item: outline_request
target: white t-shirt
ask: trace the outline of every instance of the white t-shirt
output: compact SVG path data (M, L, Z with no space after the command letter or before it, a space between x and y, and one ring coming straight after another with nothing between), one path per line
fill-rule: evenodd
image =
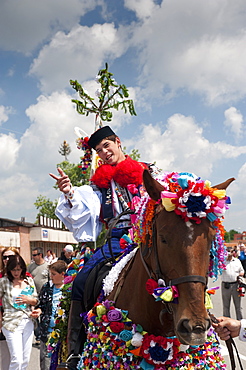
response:
M227 259L226 264L226 270L223 270L222 275L222 281L225 282L230 282L230 283L238 281L237 280L237 278L240 273L244 273L244 270L242 265L239 259L237 258L232 257L232 258L229 262Z

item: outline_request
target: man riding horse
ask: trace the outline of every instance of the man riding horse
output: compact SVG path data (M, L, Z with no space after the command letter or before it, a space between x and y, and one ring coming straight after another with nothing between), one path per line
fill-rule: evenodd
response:
M93 133L88 141L88 145L94 149L104 164L97 168L91 180L93 185L85 185L77 188L73 187L68 176L58 167L59 176L50 174L57 182L59 188L62 193L56 210L56 214L73 234L75 238L78 242L87 242L96 240L102 228L102 223L109 227L115 218L123 212L129 210L129 205L134 196L141 197L142 181L143 170L147 168L152 171L151 166L136 161L125 155L122 150L120 139L109 126L104 126ZM69 320L69 353L73 352L79 335L82 323L81 312L86 310L83 306L83 296L86 279L93 267L103 260L112 256L107 242L103 247L98 250L89 260L74 280L72 290L72 296ZM120 244L120 240L124 234L127 234L131 224L130 214L121 217L116 226L112 229L111 242L112 252L116 256L123 252Z

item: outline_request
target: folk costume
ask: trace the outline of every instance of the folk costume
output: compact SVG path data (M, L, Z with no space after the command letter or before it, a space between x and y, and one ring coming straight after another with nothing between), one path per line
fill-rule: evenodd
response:
M101 231L103 222L108 227L114 219L124 211L130 209L130 203L134 197L141 197L143 170L151 166L136 161L127 156L125 159L114 166L106 164L104 164L97 168L91 179L92 185L86 185L74 188L74 192L68 196L62 194L58 203L56 214L73 234L75 238L78 242L82 242L95 241ZM81 305L86 280L91 270L102 261L111 257L110 251L107 243L96 251L76 277L73 283L71 307L69 316L68 335L70 342L70 351L73 350L80 327L79 321L82 322L80 314L83 309L83 305ZM112 230L111 244L114 256L119 255L122 251L120 244L120 240L124 234L127 234L132 225L130 215L124 215ZM105 138L115 133L107 125L94 133L89 140L89 145L94 148Z

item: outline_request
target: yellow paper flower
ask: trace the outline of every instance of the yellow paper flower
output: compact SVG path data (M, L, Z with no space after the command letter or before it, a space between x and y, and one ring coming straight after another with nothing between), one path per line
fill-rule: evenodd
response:
M211 187L211 182L209 180L205 180L204 185L205 183L205 187Z
M212 301L210 296L206 291L205 296L205 308L208 309L213 309L213 306Z
M64 310L60 308L57 310L57 314L60 316L62 316L64 314Z
M175 205L173 204L171 200L173 198L162 198L162 203L163 207L167 210L166 211L170 212L174 210L175 209Z
M172 289L167 289L164 293L160 295L160 298L165 301L168 302L172 301L173 300L173 296Z
M102 305L100 305L96 307L97 315L100 317L105 314L106 314L106 308Z
M213 193L213 195L217 197L219 199L223 199L226 195L226 190L220 189L222 190L215 190Z

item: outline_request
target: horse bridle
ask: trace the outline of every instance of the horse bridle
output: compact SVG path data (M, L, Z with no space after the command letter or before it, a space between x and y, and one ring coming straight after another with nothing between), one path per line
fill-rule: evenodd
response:
M147 272L149 277L152 277L152 275L156 276L157 280L161 279L165 282L166 286L175 286L184 283L192 282L196 283L198 282L204 284L206 287L207 283L207 277L206 277L199 275L188 275L172 279L168 279L168 278L164 276L163 271L162 273L157 250L156 235L156 217L160 212L156 213L155 214L153 220L152 244L150 248L148 246L149 252L150 255L152 251L153 250L156 267L155 271L151 272L145 260L144 259L142 248L140 248L140 252L142 261Z

